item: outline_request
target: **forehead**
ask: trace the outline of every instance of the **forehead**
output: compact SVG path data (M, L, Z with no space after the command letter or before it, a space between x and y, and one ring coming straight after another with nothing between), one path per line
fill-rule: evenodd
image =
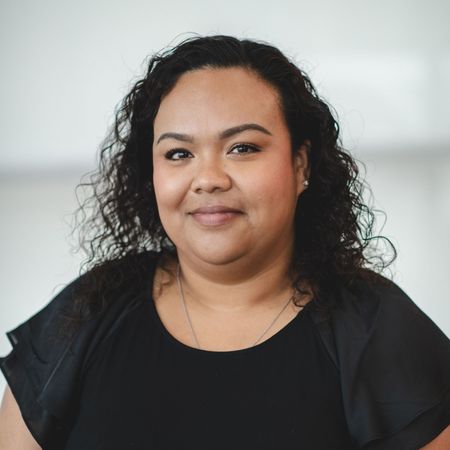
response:
M283 119L277 90L268 83L249 70L242 68L236 68L216 69L204 68L183 74L172 89L162 100L154 123L155 131L166 131L160 127L195 128L206 126L218 126L223 127L224 123L235 125L242 122L256 122L274 126Z

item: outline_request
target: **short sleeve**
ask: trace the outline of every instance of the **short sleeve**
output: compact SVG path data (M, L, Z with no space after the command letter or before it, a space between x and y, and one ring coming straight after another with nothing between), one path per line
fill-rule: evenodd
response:
M80 281L81 277L68 284L40 311L14 329L6 333L13 347L10 353L5 357L0 358L0 367L17 402L24 420L31 433L40 446L46 449L61 448L61 444L67 433L73 401L75 395L77 378L81 361L79 349L72 347L77 341L77 333L70 337L61 333L62 324L61 319L70 309L73 302L74 292ZM88 333L88 328L83 328L84 334Z
M376 284L360 281L351 288L340 287L339 301L327 321L316 319L323 338L340 372L343 403L349 430L358 448L377 450L417 450L435 438L450 422L450 340L426 314L393 282L384 279Z
M84 373L89 362L102 342L117 329L129 312L147 298L151 287L147 281L143 284L132 276L112 291L108 291L107 307L81 322L73 333L60 333L68 313L74 313L73 305L87 274L85 273L68 284L42 309L29 319L7 334L13 348L7 356L0 359L0 367L17 402L24 420L34 438L44 450L63 449L77 414Z

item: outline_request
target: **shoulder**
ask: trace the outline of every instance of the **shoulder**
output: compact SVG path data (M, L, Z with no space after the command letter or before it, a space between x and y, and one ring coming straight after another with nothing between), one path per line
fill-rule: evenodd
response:
M361 446L373 441L374 448L417 448L429 441L450 422L450 340L397 284L383 277L360 277L349 284L339 283L335 291L336 298L335 305L329 317L318 322L322 329L322 336L329 341L328 347L333 354L340 373L343 402L350 431L356 442Z
M148 251L109 262L70 281L39 311L7 334L13 348L8 355L0 359L0 367L13 393L25 422L42 447L60 447L74 417L82 374L87 362L96 349L121 323L126 316L151 293L151 279L159 253ZM81 322L74 332L65 333L65 323L76 311L75 305L88 292L92 298L101 294L104 298L96 312ZM115 279L114 283L108 286L107 281Z
M353 321L356 327L360 327L360 332L371 333L375 331L374 327L381 322L385 326L396 326L410 328L414 325L428 327L439 333L443 334L434 323L426 314L410 297L402 288L393 281L383 276L376 274L372 276L358 276L349 283L339 282L336 287L336 297L332 314L333 323L338 324L339 320L348 324ZM402 330L398 327L397 331Z
M328 308L322 311L311 308L311 315L322 338L335 364L339 366L338 353L349 347L350 353L355 354L375 345L382 351L384 346L388 346L392 340L406 334L415 334L417 327L430 330L432 335L438 335L444 342L448 341L445 336L431 320L395 282L383 276L370 271L366 271L349 282L338 278L327 286L326 301Z
M339 289L339 299L331 317L330 322L340 359L355 365L351 367L347 365L341 370L354 370L354 376L358 376L358 371L377 366L390 369L385 376L385 381L390 381L388 373L402 374L405 379L412 373L419 377L429 378L432 374L439 375L439 381L435 385L436 397L450 385L450 340L429 316L393 281L381 277L377 280L356 279L351 285L341 285ZM342 355L347 352L353 356L351 360ZM371 379L368 373L364 373L366 380ZM402 392L401 387L398 393Z
M14 347L22 338L33 337L34 351L39 354L41 359L47 361L57 355L59 347L64 347L75 339L79 339L92 328L98 332L98 323L111 319L118 318L120 310L131 306L147 294L147 289L157 261L159 253L152 251L142 253L108 261L71 280L58 291L45 306L14 329L7 333L9 339ZM73 329L73 333L68 331L69 319L79 318L79 327ZM93 306L87 303L91 299L99 300L99 303ZM90 314L84 317L85 310L89 310Z

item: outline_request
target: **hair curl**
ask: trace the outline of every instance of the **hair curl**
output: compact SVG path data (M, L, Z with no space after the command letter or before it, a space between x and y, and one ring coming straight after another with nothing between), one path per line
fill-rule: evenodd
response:
M178 45L151 56L145 77L136 82L117 110L114 125L102 145L98 171L91 175L90 182L80 183L78 187L88 187L93 191L75 213L81 220L79 245L88 255L80 270L86 269L89 275L78 301L78 320L105 306L108 302L108 293L141 269L139 255L149 250L172 251L173 247L161 224L152 183L152 159L153 123L162 99L174 86L183 73L197 69L241 67L251 71L276 89L280 97L282 109L290 134L292 152L306 140L311 142L309 187L298 199L295 218L295 239L294 264L298 276L294 285L304 294L306 285L311 287L317 306L327 310L330 296L325 295L331 281L337 277L349 283L357 276L380 280L380 274L396 257L395 248L387 238L374 235L375 211L366 204L363 197L368 186L360 176L356 160L341 147L338 124L328 106L319 96L308 76L275 47L263 42L220 35L205 37L190 37ZM393 251L393 257L386 262L386 252L379 252L373 244L379 238L385 239Z

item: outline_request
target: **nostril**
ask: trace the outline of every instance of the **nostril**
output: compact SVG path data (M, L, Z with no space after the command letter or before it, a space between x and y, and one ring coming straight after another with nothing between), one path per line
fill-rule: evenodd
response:
M212 192L215 190L228 190L231 186L231 179L227 173L223 171L219 170L208 170L197 174L192 183L192 190L197 192L198 191Z

